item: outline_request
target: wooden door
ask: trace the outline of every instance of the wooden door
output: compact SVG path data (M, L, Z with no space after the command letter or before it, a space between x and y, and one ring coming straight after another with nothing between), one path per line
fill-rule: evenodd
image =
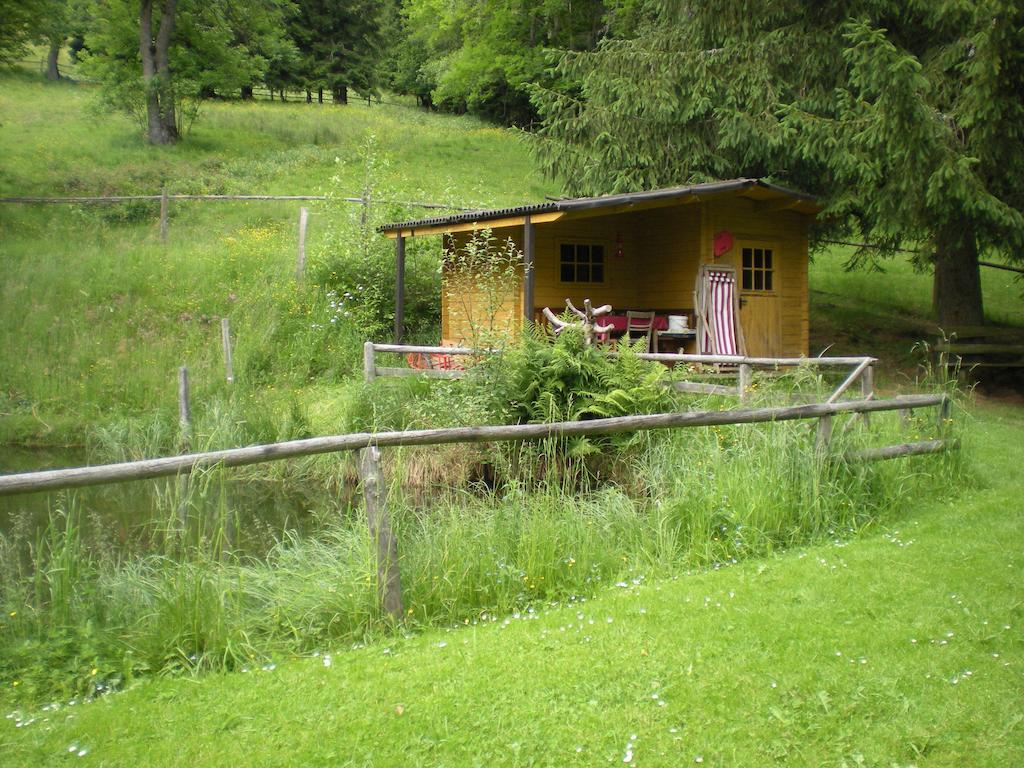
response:
M740 317L748 356L767 357L779 357L782 350L778 259L780 250L774 243L740 242L737 249L737 265Z

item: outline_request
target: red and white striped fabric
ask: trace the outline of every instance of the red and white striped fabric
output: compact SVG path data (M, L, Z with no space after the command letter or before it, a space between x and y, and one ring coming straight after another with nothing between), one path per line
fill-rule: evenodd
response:
M700 346L701 352L707 354L738 355L735 330L734 299L736 282L733 273L725 271L706 270L705 309L708 321L704 326Z

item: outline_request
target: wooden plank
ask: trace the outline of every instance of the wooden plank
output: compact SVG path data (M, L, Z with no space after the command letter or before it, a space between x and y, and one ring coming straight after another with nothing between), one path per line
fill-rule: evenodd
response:
M386 503L386 492L380 467L380 453L377 447L371 446L360 451L360 473L368 526L376 547L378 594L382 608L394 621L399 622L403 617L403 610L398 557L397 539L392 529Z
M668 413L542 424L487 426L336 435L116 464L5 475L0 475L0 495L78 487L173 475L209 466L240 466L304 456L360 449L372 446L389 447L532 440L552 437L609 434L647 430L764 423L818 418L828 414L874 412L935 406L948 402L946 395L910 395L885 400L840 402L764 408Z

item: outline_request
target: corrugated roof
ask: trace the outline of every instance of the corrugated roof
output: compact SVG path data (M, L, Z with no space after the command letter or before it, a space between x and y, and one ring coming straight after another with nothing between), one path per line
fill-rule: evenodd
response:
M816 203L814 196L756 179L743 178L640 192L616 194L596 197L567 199L499 209L472 211L445 216L391 223L380 226L377 231L383 232L450 225L543 213L591 209L627 204L632 204L692 196L698 197L718 193L748 189L757 187L797 199Z

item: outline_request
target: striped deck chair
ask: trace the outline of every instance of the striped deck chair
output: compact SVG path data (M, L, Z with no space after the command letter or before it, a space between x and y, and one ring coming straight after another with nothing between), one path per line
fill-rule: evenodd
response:
M739 318L739 305L735 267L728 265L704 264L699 268L694 299L697 322L698 353L703 354L728 355L745 355L745 344Z

